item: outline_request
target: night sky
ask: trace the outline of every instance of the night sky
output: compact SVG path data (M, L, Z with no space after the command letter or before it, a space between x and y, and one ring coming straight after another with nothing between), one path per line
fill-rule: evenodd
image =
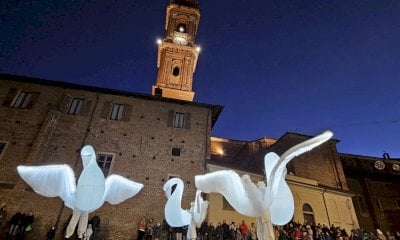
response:
M334 138L341 141L337 144L339 152L381 157L384 152L388 152L392 158L400 158L400 0L275 0L271 1L249 0L202 0L200 4L201 16L197 42L202 48L194 79L195 101L225 106L224 110L213 130L213 136L244 140L254 140L264 136L278 138L286 132L295 132L307 135L315 135L329 128L335 133ZM156 39L165 35L165 10L169 0L84 0L30 1L0 0L0 72L150 94L157 75L157 50Z

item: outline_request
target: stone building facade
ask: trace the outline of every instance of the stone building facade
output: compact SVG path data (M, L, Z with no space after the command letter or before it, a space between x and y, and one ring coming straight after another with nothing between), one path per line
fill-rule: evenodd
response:
M350 190L355 194L353 198L356 209L357 216L359 220L360 226L368 231L375 231L375 229L380 229L384 232L391 232L400 231L400 159L391 159L388 154L384 154L384 158L380 158L348 154L340 154L341 159L349 186Z
M101 216L106 227L111 234L104 238L111 239L131 239L136 233L136 223L141 215L151 217L156 221L162 221L164 204L167 200L161 186L171 177L178 176L186 183L182 206L188 208L195 195L194 176L205 172L205 160L209 157L211 129L223 107L191 102L148 95L131 93L44 80L6 75L0 75L0 142L1 146L0 173L0 202L7 203L9 214L21 210L26 212L33 211L36 217L35 231L43 233L53 224L63 225L72 211L64 207L60 199L42 197L32 191L17 174L16 167L22 165L68 164L74 169L77 177L83 167L78 153L82 146L90 143L98 153L98 162L106 175L114 173L144 184L143 190L136 196L116 206L106 204L96 212Z

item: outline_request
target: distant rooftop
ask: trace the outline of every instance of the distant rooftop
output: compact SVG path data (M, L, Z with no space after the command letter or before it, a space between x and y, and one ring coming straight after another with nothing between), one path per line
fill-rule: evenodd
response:
M290 148L313 137L306 135L295 133L287 132L278 139L265 137L251 141L245 141L214 137L211 140L211 158L208 163L220 166L227 167L247 172L264 175L264 156L269 152L274 152L281 155ZM328 140L336 144L339 141L335 139Z

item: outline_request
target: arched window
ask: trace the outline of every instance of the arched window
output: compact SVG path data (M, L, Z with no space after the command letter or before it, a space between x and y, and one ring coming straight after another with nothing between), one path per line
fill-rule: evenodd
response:
M179 67L174 67L173 70L173 74L174 76L178 76L180 72Z
M306 203L303 206L302 211L303 209L304 222L309 225L315 224L315 222L313 210L311 206L312 205L310 205Z

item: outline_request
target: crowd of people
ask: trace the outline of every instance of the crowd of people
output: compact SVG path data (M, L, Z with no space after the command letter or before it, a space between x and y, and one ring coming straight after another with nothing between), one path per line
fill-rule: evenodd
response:
M14 214L11 218L8 223L8 229L6 229L5 238L8 239L23 240L28 235L29 235L32 230L32 223L33 225L35 219L32 211L28 214L26 214L22 211L19 211ZM2 227L2 228L6 227L5 218L6 214L5 207L4 205L1 209L0 218L0 223Z
M205 221L201 225L197 230L197 239L186 239L186 235L188 230L188 226L175 228L168 225L166 221L155 223L152 218L141 217L138 224L137 240L257 240L257 231L255 223L247 224L243 219L241 223L230 222L229 224L224 220L215 224ZM275 240L400 240L400 232L391 233L389 232L384 233L378 229L374 232L368 232L361 229L352 230L348 233L345 229L333 225L329 226L322 224L302 224L291 222L284 226L274 227L274 232ZM21 211L15 213L7 223L5 223L6 215L5 205L0 208L0 225L5 232L4 239L17 240L22 240L30 234L35 219L33 213L26 214ZM97 214L89 220L88 227L83 236L83 240L92 240L96 238L100 223L100 219ZM55 226L51 226L46 235L46 240L51 240L55 239Z
M39 239L38 236L33 236L31 233L33 229L34 225L34 217L33 212L26 214L22 211L15 212L8 221L7 216L6 205L2 205L0 209L0 233L3 235L0 235L0 239L13 240L35 239ZM82 238L84 240L94 240L97 234L99 227L100 223L100 219L97 214L90 219L90 220L87 228ZM39 238L41 239L52 240L56 239L56 226L51 226L44 237ZM64 227L63 236L68 223L69 220Z
M240 223L232 222L228 224L225 220L216 224L211 223L209 224L205 220L197 231L197 239L186 239L186 234L189 226L176 228L170 227L164 220L162 224L158 223L154 224L153 220L144 217L139 221L138 228L138 235L137 240L211 240L257 240L257 232L255 222L248 225L244 220ZM385 234L378 229L374 232L368 232L361 229L356 229L349 232L345 229L334 225L328 226L324 224L302 224L291 222L284 226L274 227L274 232L275 240L400 240L400 232L392 233L388 232Z

